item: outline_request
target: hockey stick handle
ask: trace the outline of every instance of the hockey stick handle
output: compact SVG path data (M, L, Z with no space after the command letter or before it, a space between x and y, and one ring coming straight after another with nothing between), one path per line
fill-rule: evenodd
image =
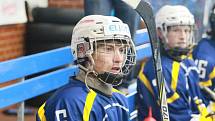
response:
M156 31L156 27L154 17L154 15L150 4L142 0L121 0L124 1L126 3L136 11L137 11L144 21L146 25L148 33L150 40L152 52L153 62L154 60L154 65L156 73L156 79L158 87L158 92L159 90L160 95L162 95L162 89L161 91L162 84L161 82L163 81L162 68L160 58L160 54L159 43ZM159 99L160 101L160 97L158 97Z
M160 102L162 119L161 120L165 121L169 121L169 116L167 100L166 95L165 86L165 82L164 77L162 71L161 59L160 52L158 37L157 35L155 21L153 11L151 6L149 3L142 0L122 0L126 3L134 9L135 9L135 11L139 13L140 17L141 16L145 23L147 28L149 37L150 39L152 54L154 67L156 75L155 75L157 83L158 92L159 92L158 98Z
M208 94L209 94L213 101L215 101L215 92L211 90L211 89L205 86L200 86L200 88Z
M159 43L156 31L156 27L155 22L154 15L150 4L142 0L122 0L126 3L131 7L137 12L138 12L140 16L141 16L145 23L147 28L148 34L150 41L151 45L151 49L153 61L155 72L156 81L158 86L157 87L159 93L158 98L160 102L160 104L162 104L163 88L164 84L163 82L164 80L162 72L162 69L160 55Z

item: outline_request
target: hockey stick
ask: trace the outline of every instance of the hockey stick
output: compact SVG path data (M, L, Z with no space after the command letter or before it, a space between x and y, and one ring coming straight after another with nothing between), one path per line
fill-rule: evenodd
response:
M155 21L152 9L150 4L142 0L122 0L130 6L137 11L144 21L146 25L148 32L148 33L150 40L153 57L154 65L154 67L156 71L156 80L158 85L159 97L158 97L160 101L161 106L161 110L162 120L165 121L169 121L169 115L167 101L166 96L165 83L164 78L162 72L161 59L160 54L159 43L158 38L156 32L156 28Z
M215 92L213 91L209 88L205 86L201 86L200 84L200 88L208 94L209 94L209 95L214 102L215 100Z

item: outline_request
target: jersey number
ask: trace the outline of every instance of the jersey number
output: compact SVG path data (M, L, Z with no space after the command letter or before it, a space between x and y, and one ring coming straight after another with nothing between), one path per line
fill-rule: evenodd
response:
M200 72L200 73L199 77L203 79L205 78L206 74L206 68L208 64L209 63L205 60L197 60L195 61L197 65Z
M60 115L63 115L63 118L66 118L67 116L66 110L64 109L60 110L55 111L55 114L57 118L57 121L60 121ZM64 121L66 121L65 119Z

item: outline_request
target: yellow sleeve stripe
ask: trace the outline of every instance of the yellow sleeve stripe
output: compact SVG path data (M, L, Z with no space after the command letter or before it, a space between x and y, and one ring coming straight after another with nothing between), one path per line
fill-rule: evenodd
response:
M175 92L171 97L167 98L167 103L169 103L169 104L173 102L179 98L179 95Z
M38 113L38 115L40 119L40 121L46 121L46 118L44 112L45 114L44 106L45 108L45 103L39 108Z
M214 67L212 72L209 74L209 78L211 79L215 78L215 67Z
M203 81L199 82L199 85L202 86L208 86L206 87L212 86L212 79L214 79L215 77L215 66L213 70L209 75L209 80L205 81Z
M149 81L146 77L142 72L144 68L145 64L144 62L141 66L141 71L139 73L139 77L140 79L151 93L154 97L154 94L151 86Z
M92 109L93 104L97 94L92 90L90 88L90 90L87 96L86 101L84 108L83 117L83 121L89 121L90 113Z
M210 80L206 80L208 81L203 81L199 82L199 85L202 86L206 86L207 87L212 86L212 81Z
M180 67L180 63L175 61L174 60L172 67L172 75L171 88L175 91L176 91L178 80L179 71Z

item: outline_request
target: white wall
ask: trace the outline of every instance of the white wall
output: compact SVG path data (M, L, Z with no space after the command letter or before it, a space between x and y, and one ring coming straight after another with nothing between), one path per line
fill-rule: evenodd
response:
M28 2L30 9L34 8L35 7L48 7L48 0L24 0Z
M28 12L29 18L30 20L28 21L33 21L32 15L31 12L32 14L32 9L36 7L44 7L44 8L48 7L48 0L24 0L27 1L28 5Z

